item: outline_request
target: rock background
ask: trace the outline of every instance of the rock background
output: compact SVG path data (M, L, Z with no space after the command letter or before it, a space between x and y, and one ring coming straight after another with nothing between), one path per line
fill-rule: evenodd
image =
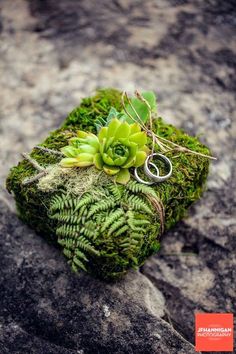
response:
M66 354L127 353L194 354L194 312L233 312L235 301L235 234L236 228L235 201L236 197L235 148L235 89L236 47L233 38L236 22L234 1L206 0L189 1L185 0L108 0L75 0L1 0L0 31L0 150L1 158L0 181L0 253L0 354ZM107 284L85 275L73 275L61 254L18 220L15 212L13 198L6 193L4 185L9 168L20 159L19 152L28 151L61 123L66 114L79 103L81 98L92 93L97 87L113 87L132 91L136 88L154 90L158 94L159 112L167 121L185 129L189 133L202 135L203 142L207 143L218 158L212 165L207 191L201 200L191 209L188 217L175 228L163 236L161 252L148 260L140 272L130 272L127 277L115 284Z

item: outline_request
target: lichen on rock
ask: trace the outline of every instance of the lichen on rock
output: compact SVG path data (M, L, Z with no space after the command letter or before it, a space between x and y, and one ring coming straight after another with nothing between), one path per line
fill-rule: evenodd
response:
M202 193L208 172L209 160L205 157L173 149L167 153L173 164L173 174L168 181L151 186L145 186L132 180L125 186L115 184L110 177L92 167L83 168L64 169L58 165L59 157L34 148L30 156L49 171L40 181L27 185L21 184L25 179L31 177L35 174L35 168L25 159L16 166L12 168L7 179L7 189L14 194L20 218L49 240L63 248L65 254L74 270L81 268L97 276L107 279L116 278L124 274L130 268L135 268L144 263L145 259L158 250L160 246L159 240L162 228L162 219L157 207L153 202L153 198L162 206L165 214L164 227L168 229L184 216L188 208ZM66 119L61 128L53 132L49 136L41 145L50 149L59 150L67 144L69 139L75 135L77 130L96 132L95 120L108 115L110 108L121 109L121 93L115 89L99 90L95 96L84 99L79 107L73 110ZM165 123L160 117L153 121L153 129L160 136L196 152L209 155L209 150L195 137L190 136L171 125Z

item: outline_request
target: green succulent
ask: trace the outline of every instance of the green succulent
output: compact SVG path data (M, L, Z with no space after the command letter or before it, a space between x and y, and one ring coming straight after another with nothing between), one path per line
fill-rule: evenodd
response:
M97 169L102 170L107 174L115 177L116 182L123 184L126 184L130 178L129 168L142 166L146 158L148 149L146 145L147 141L146 133L142 131L138 123L129 124L126 122L119 121L116 117L110 121L109 125L100 129L98 136L91 133L87 133L82 131L78 131L77 137L70 139L69 145L63 148L62 151L66 157L61 161L61 165L65 167L84 167L94 165Z
M100 148L100 144L97 136L93 134L82 131L77 131L77 137L74 137L69 140L69 145L62 148L61 151L66 157L61 160L60 165L64 167L85 167L90 166L94 164L94 156L99 152Z

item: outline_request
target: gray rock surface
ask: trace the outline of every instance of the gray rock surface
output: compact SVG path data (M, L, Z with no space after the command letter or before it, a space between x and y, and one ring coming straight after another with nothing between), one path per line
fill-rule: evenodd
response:
M13 0L2 0L0 20L0 155L1 159L0 180L0 253L0 354L101 353L194 354L194 312L233 312L235 300L235 206L236 192L235 153L235 57L236 48L233 39L235 27L235 9L233 1L148 0L144 2L127 0L100 1L50 0L39 1ZM77 276L71 272L62 255L16 218L13 198L5 192L4 182L10 167L18 161L20 152L29 150L62 122L67 113L80 102L81 97L91 94L96 88L111 86L132 91L136 88L156 90L159 98L159 113L168 121L194 134L202 134L202 140L209 145L218 159L212 166L207 189L201 201L192 208L188 217L175 228L163 236L161 252L149 259L139 272L131 272L122 280L114 284L107 284L83 274Z

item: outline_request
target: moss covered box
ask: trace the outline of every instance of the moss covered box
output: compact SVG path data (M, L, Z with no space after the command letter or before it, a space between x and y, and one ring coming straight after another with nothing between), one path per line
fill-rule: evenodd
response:
M145 150L140 142L136 142L139 151L123 139L125 148L115 145L111 151L110 147L101 159L100 151L96 156L96 162L91 165L91 155L97 148L94 139L99 124L111 113L111 109L119 113L123 111L121 93L113 89L99 90L95 96L83 99L80 105L71 112L60 128L52 132L45 141L35 148L16 166L12 168L7 179L7 188L15 197L19 217L39 233L61 248L73 270L82 269L104 279L117 278L132 268L136 268L144 263L145 259L159 250L160 244L160 237L164 229L167 230L184 216L189 206L200 197L208 174L209 160L205 155L209 155L209 150L195 137L190 136L171 125L167 124L154 113L152 119L151 128L159 140L154 143L152 137L147 134L146 147L160 153L162 147L171 161L173 168L172 176L165 182L147 185L135 181L133 173L134 166L140 166ZM111 166L109 152L114 154L133 155L123 159L116 159L116 166ZM74 158L76 146L67 144L71 141L79 146L81 154L80 160ZM86 141L86 154L81 146L81 141ZM120 183L114 177L120 175L124 183ZM144 138L140 132L134 132L140 139ZM133 165L126 161L136 161ZM95 135L90 135L82 132L90 132ZM60 163L63 157L65 166ZM76 166L75 161L81 161ZM135 141L135 137L129 140ZM78 140L78 129L80 135ZM105 166L103 160L107 161Z

